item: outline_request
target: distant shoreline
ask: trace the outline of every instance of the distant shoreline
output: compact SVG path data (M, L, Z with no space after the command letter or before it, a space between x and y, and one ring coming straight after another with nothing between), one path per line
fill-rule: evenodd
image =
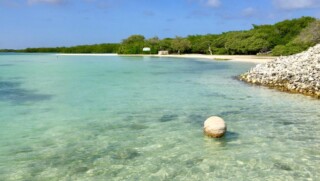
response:
M269 62L276 59L278 57L270 56L266 56L246 55L212 55L192 54L172 55L156 55L128 54L129 55L123 54L56 54L54 55L61 56L121 56L128 57L132 56L143 57L156 57L175 58L192 58L203 59L221 61L233 61L240 62L259 63L264 63Z
M53 55L62 56L118 56L118 54L114 53L56 53Z

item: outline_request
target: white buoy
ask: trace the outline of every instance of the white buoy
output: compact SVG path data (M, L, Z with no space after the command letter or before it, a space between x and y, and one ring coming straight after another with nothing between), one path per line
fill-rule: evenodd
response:
M219 138L223 136L227 130L227 127L223 119L219 117L215 116L211 116L213 117L209 117L204 123L204 132L207 136L215 138Z

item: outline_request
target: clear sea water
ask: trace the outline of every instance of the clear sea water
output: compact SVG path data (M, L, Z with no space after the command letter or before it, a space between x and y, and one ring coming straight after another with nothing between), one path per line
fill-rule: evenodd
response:
M320 101L300 95L285 93L263 87L247 85L235 79L235 76L250 69L254 65L249 63L226 62L186 59L140 57L94 56L57 56L49 54L0 54L0 180L153 180L303 180L320 180ZM213 114L224 118L228 126L228 131L224 138L212 139L204 136L202 128L204 120Z

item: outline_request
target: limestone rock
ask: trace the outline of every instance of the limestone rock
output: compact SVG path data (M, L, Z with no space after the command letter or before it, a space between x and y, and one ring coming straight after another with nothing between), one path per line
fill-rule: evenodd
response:
M278 58L273 61L263 64L259 64L257 65L249 71L239 76L240 79L249 83L266 86L279 89L285 91L305 94L319 98L320 91L319 87L320 83L320 43L306 51L301 53L289 56L282 56Z
M204 132L206 135L211 137L218 138L222 137L225 133L227 129L227 127L223 119L219 117L215 116L213 116L209 118L204 122Z

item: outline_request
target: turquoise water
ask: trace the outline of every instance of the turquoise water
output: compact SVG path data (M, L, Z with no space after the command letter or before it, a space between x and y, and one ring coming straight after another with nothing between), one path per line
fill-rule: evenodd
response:
M230 62L210 62L205 60L137 57L60 56L45 54L0 54L0 180L320 180L320 101L305 96L285 93L261 87L248 85L238 81L233 77L251 68L254 64ZM210 115L217 115L224 118L228 126L228 132L223 139L211 139L204 136L202 130L202 124Z

